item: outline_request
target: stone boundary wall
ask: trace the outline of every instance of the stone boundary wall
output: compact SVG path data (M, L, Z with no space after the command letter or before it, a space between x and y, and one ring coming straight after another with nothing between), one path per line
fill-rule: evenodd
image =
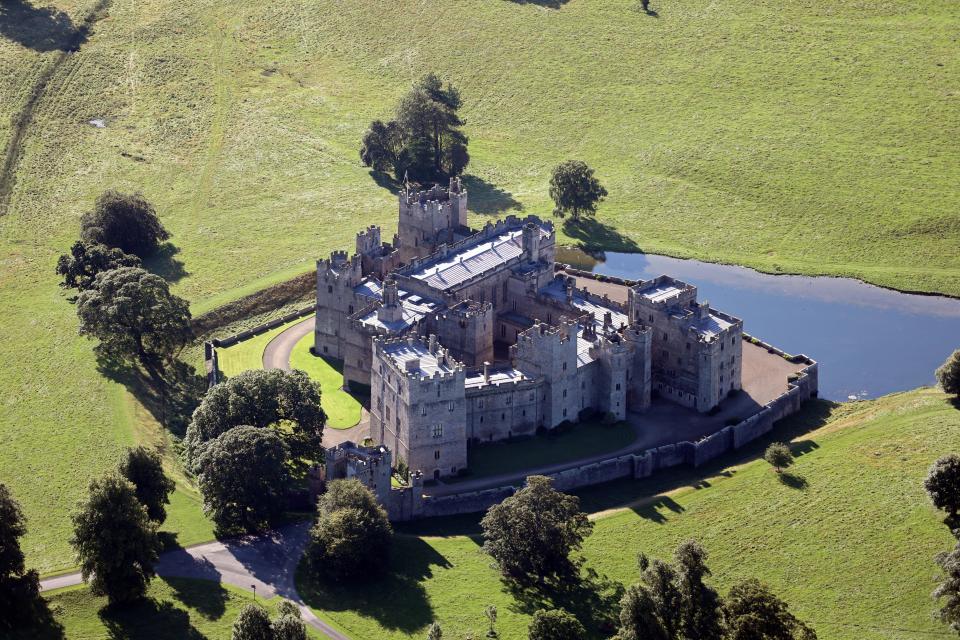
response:
M293 278L262 289L193 318L192 325L196 336L203 336L218 328L240 320L282 307L302 298L316 290L316 270L314 269Z
M218 365L217 348L226 348L292 321L308 316L316 311L316 306L312 304L285 315L252 328L227 337L204 342L205 370L210 388L219 382L221 375Z
M606 275L578 269L566 264L555 263L555 272L565 272L572 276L583 278L630 287L634 286L640 282L636 280L629 280L614 276Z
M791 356L765 342L755 341L777 355L807 364L797 375L797 379L788 381L788 390L769 402L757 413L735 425L727 426L713 434L696 442L683 441L564 470L550 475L554 480L554 486L559 490L566 491L626 478L642 479L652 476L659 470L684 465L699 467L731 451L737 450L769 432L777 421L797 411L804 401L817 396L817 363L804 355ZM415 517L431 517L480 512L514 494L517 489L511 485L484 490L438 497L424 496L421 509Z

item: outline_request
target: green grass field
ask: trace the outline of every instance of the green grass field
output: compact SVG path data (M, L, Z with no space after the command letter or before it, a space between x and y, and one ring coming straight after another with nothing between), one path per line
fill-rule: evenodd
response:
M619 582L634 582L637 552L667 559L681 540L696 537L709 551L714 584L724 592L738 579L755 576L770 584L802 619L808 620L824 640L952 638L947 629L932 619L933 555L955 543L940 514L931 507L921 485L929 464L942 453L960 448L960 413L937 391L922 390L826 410L826 403L809 406L802 419L825 419L822 427L793 441L798 457L790 485L782 482L762 459L716 469L708 478L686 471L675 477L674 489L644 500L646 483L624 482L588 491L588 506L607 492L625 499L640 498L628 507L597 512L595 530L584 546L588 566ZM393 563L394 573L380 583L353 590L325 589L301 579L306 600L356 638L420 638L432 618L442 622L445 638L481 637L485 631L482 610L487 603L498 606L500 638L524 639L529 610L504 590L488 558L480 553L478 536L460 535L462 520L432 536L399 535ZM801 418L791 418L777 428L790 433Z
M149 638L153 640L229 640L233 623L241 608L252 601L252 594L228 585L218 585L205 581L175 578L155 578L151 584L146 602L115 612L106 607L106 597L93 597L85 586L60 590L46 596L53 621L41 629L33 629L8 636L12 640L36 640L112 638ZM267 601L257 598L273 616L280 599L276 598ZM308 628L311 637L321 637Z
M596 423L576 424L571 430L558 435L538 436L511 442L484 444L471 447L468 451L469 474L460 478L455 478L444 481L449 483L520 471L534 467L556 464L615 451L628 446L636 439L636 433L626 424L607 425Z
M123 446L155 435L150 418L122 387L99 374L89 342L77 337L74 311L56 287L53 265L77 235L79 218L103 189L141 190L155 204L180 253L151 267L169 275L197 312L303 271L333 248L351 247L356 229L377 221L388 238L395 226L395 201L357 161L358 140L371 119L386 117L410 81L434 69L462 88L472 161L468 178L473 224L506 210L548 214L547 175L557 160L575 155L593 164L612 195L599 211L601 224L575 240L744 264L771 270L855 275L888 286L960 294L958 158L958 65L951 63L960 10L948 0L902 3L845 0L814 6L800 1L654 2L659 18L638 12L636 0L571 0L555 10L532 3L481 0L380 3L375 14L360 0L241 5L220 1L152 0L110 3L77 53L65 54L50 43L64 42L100 0L54 0L66 20L49 16L31 4L4 2L29 14L0 17L0 151L5 212L0 217L0 477L23 503L31 525L24 543L30 564L45 572L70 566L68 513L91 477L111 466ZM186 539L203 528L195 503L184 499L178 523Z

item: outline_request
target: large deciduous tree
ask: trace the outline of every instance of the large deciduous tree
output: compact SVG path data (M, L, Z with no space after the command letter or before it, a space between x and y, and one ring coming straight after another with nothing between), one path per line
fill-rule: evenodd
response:
M274 640L274 633L269 616L264 608L256 604L247 604L241 610L234 622L232 627L231 640Z
M210 442L197 461L196 466L198 485L203 498L203 509L215 523L220 533L229 534L260 532L275 524L283 513L289 478L287 467L288 447L275 431L251 426L238 426L222 434Z
M322 432L327 418L320 404L320 386L301 371L287 372L276 369L272 370L253 370L242 373L211 388L193 414L185 439L188 460L193 466L209 442L236 426L245 425L261 428L274 427L286 443L293 458L317 461L322 459Z
M330 481L327 492L320 498L317 522L311 531L307 557L314 572L320 577L333 582L358 581L382 575L388 566L392 531L387 515L370 490L355 479Z
M468 139L461 129L464 123L457 113L462 104L459 91L450 84L444 85L437 75L431 73L420 79L401 100L397 108L395 119L385 123L379 120L373 121L362 139L360 156L364 164L378 171L391 170L398 180L407 174L416 180L425 181L460 174L469 162Z
M77 311L80 321L80 334L99 339L98 350L107 356L140 362L152 376L161 377L167 365L192 338L191 318L187 302L171 293L165 280L142 269L133 267L124 267L97 274L92 288L80 293L77 300Z
M721 599L717 591L704 582L704 578L710 576L711 572L706 564L707 554L701 545L694 540L687 540L679 545L675 554L676 583L680 598L680 629L683 637L701 640L722 640L723 630Z
M144 505L151 520L159 524L165 520L166 514L165 505L170 504L169 496L175 488L175 483L165 475L160 456L157 452L140 446L133 448L129 448L123 456L118 466L118 471L134 485L138 500Z
M571 553L580 549L584 539L592 530L593 525L581 510L578 498L559 492L552 487L552 479L544 476L530 476L524 488L488 510L481 523L485 541L482 549L494 558L505 577L521 584L544 583L569 579L577 575L580 561L571 557Z
M56 273L63 278L61 287L76 289L81 292L92 288L97 275L103 272L123 267L141 267L141 261L139 257L127 254L117 248L109 247L103 244L93 244L82 241L76 241L68 254L61 255L57 262Z
M936 370L936 376L940 385L946 393L960 397L960 349L953 352L947 359L942 366Z
M562 218L569 215L572 221L576 222L585 216L595 216L597 205L609 194L594 175L594 170L581 160L568 160L555 167L552 173L549 185L549 193L555 205L553 214Z
M815 632L791 613L787 604L770 591L768 587L754 578L743 581L733 586L724 602L724 616L726 624L728 640L816 640Z
M938 580L938 584L932 595L938 601L943 601L937 613L938 618L956 632L960 634L960 542L952 551L939 553L934 560L941 570L942 574Z
M126 253L146 257L154 253L162 242L169 239L170 235L161 223L153 206L140 194L126 194L111 190L105 192L97 199L93 210L84 214L81 219L81 239L89 244L97 243L120 249Z
M146 509L137 498L134 486L119 474L113 473L91 482L87 498L73 516L74 534L70 542L75 550L84 580L89 582L93 595L106 595L111 604L136 601L144 596L150 579L155 575L154 565L158 558L160 544L156 531L156 524L150 520Z
M0 483L0 630L8 630L28 624L34 620L41 607L39 592L39 576L36 570L26 570L25 559L18 540L26 533L26 520L19 505L6 485Z
M924 481L924 486L934 506L939 509L946 511L951 517L955 517L960 509L960 457L956 454L949 454L938 458L931 467Z
M539 609L534 614L528 630L528 640L581 640L586 637L586 631L583 625L570 613L561 609L549 610Z

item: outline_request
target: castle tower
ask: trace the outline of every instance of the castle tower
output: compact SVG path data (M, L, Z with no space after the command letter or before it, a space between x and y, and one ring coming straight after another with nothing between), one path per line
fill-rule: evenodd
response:
M543 419L545 427L552 428L567 420L577 421L580 408L580 389L577 383L577 333L578 325L576 321L563 318L560 327L555 327L539 322L529 329L519 334L516 344L510 347L510 355L515 367L530 378L542 377L544 381Z
M349 259L346 251L335 251L329 259L317 261L317 274L315 336L315 353L339 359L343 359L342 338L347 328L348 316L370 301L354 291L363 279L361 259L356 255Z
M399 195L399 211L398 232L396 240L400 260L409 263L413 258L427 255L435 251L440 244L450 244L455 240L454 232L462 226L466 226L467 214L467 193L460 182L459 178L452 178L449 190L436 185L427 191L416 191L408 186Z
M399 294L397 284L395 280L391 278L384 283L382 295L382 304L377 313L378 319L385 324L400 322L403 318L403 308L399 298Z

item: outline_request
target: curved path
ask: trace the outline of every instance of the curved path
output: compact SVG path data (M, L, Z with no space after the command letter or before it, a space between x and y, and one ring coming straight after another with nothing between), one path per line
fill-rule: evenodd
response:
M290 362L291 354L298 342L310 333L314 328L315 317L311 316L293 325L282 332L272 339L265 348L262 361L264 369L281 369L287 371L291 370ZM358 443L364 439L369 433L369 414L366 408L361 407L361 421L355 426L344 429L324 428L323 445L329 448L347 441Z
M256 593L270 599L278 595L295 603L299 608L306 623L333 640L351 640L316 616L303 601L296 589L294 578L297 565L306 546L310 524L305 522L285 526L267 534L206 543L163 552L155 568L159 576L200 579L226 583L245 589L254 588ZM41 590L45 591L82 584L82 576L78 572L41 580Z

